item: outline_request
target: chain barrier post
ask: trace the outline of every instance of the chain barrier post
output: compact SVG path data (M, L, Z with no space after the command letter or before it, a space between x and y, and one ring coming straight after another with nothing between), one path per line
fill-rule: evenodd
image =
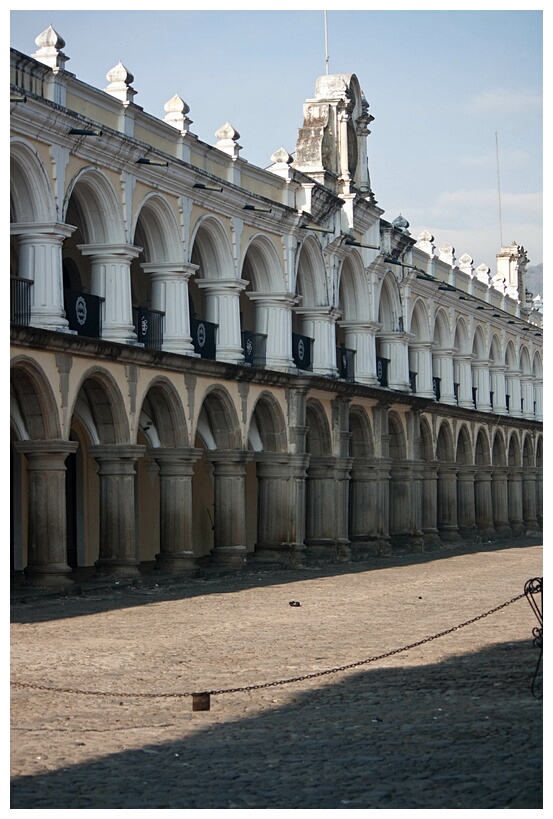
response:
M540 653L532 682L531 689L532 695L536 697L535 690L535 685L543 654L543 577L529 579L526 583L524 588L524 592L529 603L540 625L532 630L533 638L533 646L540 649Z

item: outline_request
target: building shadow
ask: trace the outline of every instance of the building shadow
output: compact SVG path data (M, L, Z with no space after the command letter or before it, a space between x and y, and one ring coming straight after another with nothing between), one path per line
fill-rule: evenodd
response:
M275 704L283 688L213 696L211 712L191 712L190 700L182 700L182 738L125 751L39 775L15 778L11 786L11 809L383 809L542 809L542 702L530 694L537 653L530 642L500 643L484 650L425 666L370 669L346 676L342 673L307 682L282 705ZM224 722L216 721L222 697L242 698L244 704L263 697L262 712ZM47 743L65 743L69 764L73 745L86 743L87 733L76 726L63 735L48 731ZM140 727L143 705L136 699L126 713L133 727ZM205 728L191 735L189 726L203 721ZM107 705L105 731L114 730ZM17 743L18 726L14 726L13 741Z

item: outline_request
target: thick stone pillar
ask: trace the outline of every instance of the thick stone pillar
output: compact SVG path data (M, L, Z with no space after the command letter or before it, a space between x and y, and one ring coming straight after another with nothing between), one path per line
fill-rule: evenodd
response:
M358 321L341 321L340 326L344 331L346 348L355 350L355 358L354 371L355 381L371 386L378 387L379 384L376 373L375 334L377 325L371 325L366 322Z
M508 513L508 500L507 467L499 467L495 466L492 472L492 499L493 519L496 536L498 538L506 538L512 536L511 528L509 524Z
M95 564L98 574L114 574L132 577L139 576L139 561L136 556L135 515L135 465L138 458L144 455L146 447L137 445L112 444L89 446L89 455L97 461L100 484L100 537L99 558Z
M493 394L493 412L504 415L507 414L506 399L506 389L505 366L497 365L491 365L490 370L490 387Z
M522 417L529 419L534 419L534 397L533 378L531 374L523 374L520 379L521 387L522 409Z
M507 479L508 479L508 512L509 524L514 536L523 535L526 529L524 524L523 509L523 470L519 467L509 467Z
M91 292L104 300L102 306L102 338L122 344L137 344L137 339L134 324L132 310L131 277L130 268L132 260L139 255L140 249L131 245L107 244L103 245L79 245L82 255L90 257L91 277Z
M461 539L458 526L457 492L457 474L458 468L456 464L444 463L440 463L438 467L438 528L442 542L447 543L459 543Z
M475 476L475 514L477 526L483 541L492 541L495 537L495 528L493 522L493 513L491 484L492 480L491 473L491 468L488 466L481 466L476 469Z
M314 374L330 377L337 377L338 372L336 362L336 343L335 324L340 315L339 311L328 307L319 308L298 308L294 311L302 317L302 334L313 339L312 358L313 365L312 370Z
M435 376L440 379L440 403L451 405L456 405L457 402L454 391L454 372L453 351L444 349L433 349L433 366L435 369Z
M206 454L207 460L212 463L214 472L214 547L211 555L212 563L238 569L244 567L247 551L246 530L245 464L253 458L253 453L237 450L216 450Z
M410 369L416 373L416 395L434 400L435 397L433 389L432 372L432 346L431 342L413 342L409 345L411 356Z
M443 546L437 525L437 487L438 465L427 462L423 463L422 480L422 527L424 546L425 551L432 551L439 549Z
M374 462L377 475L377 483L376 488L377 494L376 517L376 530L378 535L379 551L380 556L391 555L392 551L390 528L390 518L391 472L392 460L389 458L376 458Z
M390 472L390 484L389 488L390 500L390 535L392 548L401 551L422 551L423 545L423 535L421 527L422 520L420 506L417 509L419 499L415 487L413 466L410 462L398 461L392 461Z
M402 333L379 333L377 337L378 339L379 357L386 359L390 362L388 368L388 388L397 390L403 392L410 392L409 372L408 337Z
M536 477L535 468L529 467L523 467L523 510L525 529L531 531L539 531L539 526L537 518L536 491Z
M543 530L543 472L542 468L538 466L536 469L536 516L539 528Z
M476 523L475 492L475 479L476 467L469 465L460 465L457 474L457 510L459 534L462 541L468 543L480 543L482 538Z
M459 385L458 396L458 406L472 410L474 409L474 404L472 390L472 355L467 354L465 355L456 355L454 361L454 377Z
M258 534L252 561L259 563L278 563L291 568L302 566L305 562L305 484L309 455L264 452L256 454L258 485Z
M246 292L247 297L255 304L255 332L267 336L266 345L266 368L279 370L290 371L295 368L292 356L292 307L297 304L298 299L294 294L284 293L277 293L273 294L256 292Z
M378 509L378 473L372 460L361 458L355 458L352 465L350 483L349 516L349 533L351 557L352 561L360 561L379 554Z
M143 264L142 269L150 275L152 284L151 299L151 308L164 313L164 324L162 349L168 352L187 355L196 356L191 338L189 305L188 284L189 278L197 269L197 265L165 262Z
M307 473L306 522L306 557L308 563L329 562L347 562L350 558L348 531L348 512L349 478L352 462L352 458L344 458L311 456Z
M197 279L198 288L205 291L205 320L217 324L216 360L238 364L244 362L244 355L242 345L240 319L240 294L248 284L247 280L237 279Z
M153 449L151 453L159 467L160 495L160 552L156 556L156 568L173 573L194 573L198 567L193 549L193 524L192 481L194 465L202 454L200 449L174 447Z
M473 366L474 387L476 387L476 409L479 411L490 412L492 408L490 401L490 381L489 362L480 362L476 361Z
M520 371L508 370L506 373L506 394L509 395L509 409L508 414L513 417L522 417L521 402L521 394Z
M14 443L14 449L26 456L29 483L28 524L28 555L27 566L24 571L29 584L35 586L62 587L71 585L72 581L67 577L72 570L67 563L66 472L65 462L68 455L76 450L78 446L76 442L57 440L35 440Z
M74 227L57 223L47 224L35 224L24 225L19 224L12 226L12 232L18 234L19 253L18 276L33 281L31 292L31 325L37 327L57 331L68 331L69 327L64 310L62 251L63 242L74 232Z

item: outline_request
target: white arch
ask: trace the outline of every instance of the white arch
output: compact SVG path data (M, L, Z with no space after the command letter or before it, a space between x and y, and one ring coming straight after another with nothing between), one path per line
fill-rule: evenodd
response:
M138 207L132 228L131 234L134 238L139 223L142 232L146 241L143 249L148 262L182 262L184 256L183 245L179 235L179 227L173 210L165 198L156 192L150 192L144 196Z
M57 220L56 206L50 180L41 159L34 149L23 140L14 138L11 142L10 184L11 208L12 212L11 217L15 223L37 223L53 222Z
M244 252L240 267L242 271L248 261L252 274L251 286L254 291L279 293L284 291L286 287L285 278L282 262L278 252L271 240L262 234L256 234L250 238Z
M199 252L202 264L198 274L199 278L212 279L222 278L227 279L235 277L235 269L230 239L223 225L217 218L207 214L200 217L196 223L190 237L190 253L196 247Z
M89 244L120 244L126 241L121 204L111 182L104 172L94 167L89 166L80 170L69 183L64 199L63 216L66 221L67 212L71 198L75 196L83 222L82 226L85 242Z

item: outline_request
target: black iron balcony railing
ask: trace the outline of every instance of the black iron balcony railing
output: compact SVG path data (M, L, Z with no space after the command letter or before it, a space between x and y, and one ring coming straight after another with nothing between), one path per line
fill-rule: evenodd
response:
M377 378L381 387L388 387L388 366L390 360L376 356L376 372Z
M473 387L472 390L472 394L474 407L476 410L477 406L477 395L478 389L477 387Z
M135 328L138 342L144 345L145 349L161 351L163 342L163 325L164 313L154 309L141 306L133 309Z
M343 346L337 346L336 350L337 358L337 365L339 376L342 379L353 382L355 379L355 372L354 368L355 360L355 350L350 349Z
M24 326L29 326L31 319L31 289L34 281L14 276L10 276L11 287L10 298L10 322L17 325Z
M433 377L432 382L433 380L433 390L437 401L440 401L441 393L441 386L440 388L441 379L438 377Z
M215 360L216 356L216 332L219 325L209 322L196 319L191 319L191 331L192 341L195 352L199 354L201 358Z
M66 316L69 324L69 328L78 334L92 338L101 338L101 303L104 300L96 295L68 289L64 291L64 304Z
M265 367L266 361L266 347L267 335L256 333L249 331L242 331L242 341L245 363L252 366L259 367Z
M454 395L457 406L459 402L459 394L460 384L458 383L454 383Z
M308 370L312 370L312 347L313 339L292 332L292 355L294 363L298 369Z
M412 371L409 371L409 376L410 390L412 393L416 393L416 381L417 373Z

